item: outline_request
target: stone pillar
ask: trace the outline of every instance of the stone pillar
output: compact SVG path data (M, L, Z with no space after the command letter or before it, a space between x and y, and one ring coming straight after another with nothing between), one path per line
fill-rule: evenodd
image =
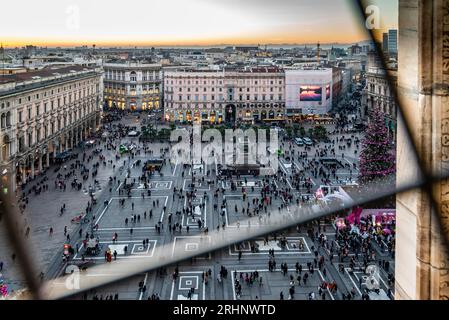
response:
M35 177L35 160L33 155L33 158L31 160L31 178L34 179Z
M38 169L39 173L42 173L43 169L42 154L39 154Z
M24 183L26 182L26 176L25 169L26 171L26 166L25 164L21 164L22 181L22 183Z
M400 103L404 109L404 116L410 125L412 137L426 170L438 173L449 170L449 93L447 85L449 81L449 40L443 41L449 38L449 0L399 0L399 22L398 91ZM431 207L428 195L424 189L415 190L397 195L397 225L395 279L395 299L449 299L449 261L446 248L443 244L444 235L448 235L449 207L449 180L434 185L434 197L446 223L440 231L439 217ZM419 176L419 170L412 164L414 157L408 144L403 124L398 117L398 140L397 145L398 185L413 181Z
M12 165L13 171L11 175L11 186L13 191L16 191L17 189L17 175L16 162L13 162Z
M50 159L49 153L48 149L47 151L46 149L46 168L47 168L50 166L50 162L49 157Z

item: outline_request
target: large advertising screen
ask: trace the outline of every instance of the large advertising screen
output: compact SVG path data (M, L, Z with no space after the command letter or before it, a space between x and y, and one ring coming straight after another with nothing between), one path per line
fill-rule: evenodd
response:
M326 99L327 101L330 97L330 85L328 85L330 84L326 85Z
M318 86L300 86L300 101L321 101L322 99L322 87Z

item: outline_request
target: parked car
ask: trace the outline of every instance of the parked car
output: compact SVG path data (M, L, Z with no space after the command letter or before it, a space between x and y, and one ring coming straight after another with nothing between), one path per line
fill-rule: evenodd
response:
M313 144L312 140L309 138L306 137L302 139L305 145L310 146L314 145Z
M294 141L296 145L301 146L305 145L304 144L304 142L301 138L297 137Z

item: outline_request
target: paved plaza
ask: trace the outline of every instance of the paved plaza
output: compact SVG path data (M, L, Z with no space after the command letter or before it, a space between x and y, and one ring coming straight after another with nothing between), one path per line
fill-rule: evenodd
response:
M27 185L28 204L24 214L32 230L28 240L34 257L47 279L62 273L66 265L62 261L63 244L68 243L76 250L70 260L78 264L88 261L93 264L112 263L116 260L150 258L164 245L172 244L173 252L163 254L172 255L179 240L186 240L183 250L192 254L210 241L205 230L245 227L247 218L257 216L261 219L273 212L308 197L310 202L317 188L324 183L318 175L306 174L300 179L297 173L307 172L308 162L320 146L310 147L307 151L308 157L281 158L279 171L283 173L276 177L242 176L235 179L217 179L217 164L188 166L166 162L160 172L151 176L147 184L141 182L142 164L149 155L167 158L169 145L161 143L147 144L145 152L138 138L125 137L119 143L134 142L141 150L132 156L124 155L117 161L115 152L98 140L92 149L79 151L91 155L95 148L101 148L106 160L104 165L100 165L96 179L101 189L95 192L96 203L86 216L87 222L78 224L70 222L73 217L84 213L91 199L87 193L69 187L64 191L54 189L52 184L58 174L50 168L47 172L49 191L34 195ZM152 271L112 285L92 291L80 298L104 298L117 295L119 299L150 299L156 296L161 299L180 300L237 299L247 300L266 299L280 299L282 293L285 299L305 300L316 294L316 299L338 300L353 290L355 299L360 299L368 278L363 269L350 260L352 251L344 261L339 261L335 227L332 220L323 219L303 226L250 240L162 269ZM355 146L351 145L343 159L339 154L341 162L349 165L338 169L330 180L330 185L357 178ZM374 244L377 259L371 262L377 265L380 259L390 261L389 271L380 268L381 292L378 296L384 298L389 289L393 289L387 275L394 270L393 256L380 245ZM5 278L21 279L8 258L11 254L10 247L0 238L0 252L5 265ZM98 241L99 253L93 255L86 252L85 233L95 237ZM283 148L298 155L305 150L305 146L297 146L290 142L283 142ZM333 243L334 251L320 244L318 237L311 238L310 229L326 237L327 243ZM319 289L323 283L334 284L339 290ZM83 190L95 184L91 176L83 185ZM106 262L105 250L115 254L111 262ZM273 271L268 268L270 259L278 264ZM297 279L308 273L307 284ZM60 216L59 209L65 203L66 212ZM258 273L257 279L248 280L249 274ZM132 185L129 191L124 189L125 180ZM128 116L121 123L133 122L133 117ZM284 193L287 189L294 198L288 199ZM323 264L318 266L316 260L323 256ZM240 293L236 293L236 283L241 285ZM98 161L95 155L88 165ZM291 298L289 290L293 285L294 293ZM281 271L281 264L286 264L285 272ZM73 161L63 164L69 168ZM264 188L271 190L269 194L263 192ZM190 198L186 195L190 192L195 194ZM302 271L297 271L300 264Z

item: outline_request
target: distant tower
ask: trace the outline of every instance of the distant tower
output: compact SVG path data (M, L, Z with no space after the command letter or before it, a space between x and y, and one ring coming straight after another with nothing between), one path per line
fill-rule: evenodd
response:
M3 47L3 46L2 42L0 48L0 52L2 59L2 77L4 77L5 72L4 68L5 70L5 51Z
M317 60L319 66L320 64L320 55L321 51L320 47L320 43L318 41L317 46Z

